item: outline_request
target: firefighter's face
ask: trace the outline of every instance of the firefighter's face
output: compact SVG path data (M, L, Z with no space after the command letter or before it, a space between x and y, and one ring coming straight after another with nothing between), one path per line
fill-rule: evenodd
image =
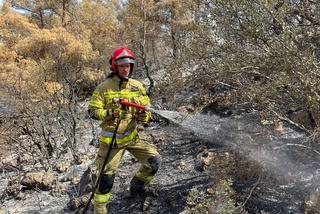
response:
M119 76L124 78L128 78L128 77L130 73L130 63L126 63L124 64L118 65L117 69L118 67L118 70Z

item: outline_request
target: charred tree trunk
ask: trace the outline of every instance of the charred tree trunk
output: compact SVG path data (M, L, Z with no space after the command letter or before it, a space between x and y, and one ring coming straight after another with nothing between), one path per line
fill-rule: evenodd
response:
M41 7L39 10L40 26L42 28L44 28L44 25L43 12Z
M67 1L65 0L63 0L62 5L62 14L61 18L62 26L65 27L66 27L66 7Z

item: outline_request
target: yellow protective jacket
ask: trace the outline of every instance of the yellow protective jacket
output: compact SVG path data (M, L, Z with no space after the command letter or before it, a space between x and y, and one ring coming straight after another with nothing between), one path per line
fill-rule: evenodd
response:
M150 105L150 100L143 86L138 80L130 79L127 81L121 79L115 75L112 77L107 79L96 88L89 102L88 110L91 117L103 121L100 125L102 130L100 134L100 142L107 143L111 143L112 137L116 127L117 121L113 116L112 112L116 109L121 108L121 104L113 103L112 98L123 98L128 101L134 103L144 105ZM137 114L139 110L133 107L128 108L129 113L133 115L133 117L125 120L121 120L118 128L116 141L118 145L123 144L130 141L138 135L137 128Z

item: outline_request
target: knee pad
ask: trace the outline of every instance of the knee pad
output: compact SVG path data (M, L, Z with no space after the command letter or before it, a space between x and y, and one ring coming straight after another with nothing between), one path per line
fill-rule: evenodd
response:
M105 194L110 192L112 188L114 181L115 175L102 175L101 180L100 178L99 188L100 189L98 189L101 194Z
M152 175L156 174L160 166L161 162L161 156L159 155L152 157L148 159L148 162L150 166L152 171L151 170L151 174L154 174Z

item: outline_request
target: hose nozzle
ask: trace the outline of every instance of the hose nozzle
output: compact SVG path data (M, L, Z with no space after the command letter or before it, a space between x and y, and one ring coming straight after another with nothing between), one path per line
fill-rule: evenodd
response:
M152 113L155 113L155 109L154 109L150 107L147 106L143 109L146 111L148 111Z
M111 100L115 103L120 103L121 102L121 98L114 98Z

